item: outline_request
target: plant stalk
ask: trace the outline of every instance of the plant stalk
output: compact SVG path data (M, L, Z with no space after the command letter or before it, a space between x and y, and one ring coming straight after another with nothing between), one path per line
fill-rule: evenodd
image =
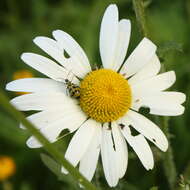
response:
M164 153L163 160L163 166L168 183L171 190L173 190L174 189L177 177L176 167L174 162L173 153L172 146L171 148L170 142L170 138L169 127L168 123L169 121L169 117L164 117L163 120L163 128L164 132L167 137L169 143L169 147L166 153Z
M0 93L0 103L1 107L5 109L14 119L22 123L38 140L44 147L48 153L64 167L73 177L78 183L82 184L85 189L90 190L99 190L83 176L81 175L79 171L75 168L64 158L63 153L59 152L48 140L47 138L43 136L40 132L32 123L25 119L25 118L24 114L18 111L14 106L10 104L8 99L1 90Z
M138 25L140 32L141 33L143 37L148 37L148 30L146 25L145 12L145 7L143 1L144 0L132 0L135 13L138 24Z

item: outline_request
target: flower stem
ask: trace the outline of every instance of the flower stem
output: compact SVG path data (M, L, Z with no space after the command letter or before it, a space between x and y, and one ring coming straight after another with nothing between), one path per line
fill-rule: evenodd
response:
M173 157L173 151L171 146L170 145L170 138L169 127L168 123L169 121L169 117L164 117L163 120L163 128L164 132L166 135L168 139L169 145L169 147L166 153L164 154L163 159L163 166L167 180L169 184L170 189L173 190L175 185L177 176L176 169Z
M173 158L173 151L171 146L169 146L168 151L164 154L163 163L164 170L169 184L171 190L172 189L173 190L174 188L177 176L175 164ZM137 21L139 26L139 29L142 35L146 37L148 37L148 32L146 24L145 15L145 9L144 5L143 0L132 0L134 9L136 16ZM169 119L168 117L164 117L163 120L163 129L168 139L170 145L170 138L169 127L168 125Z
M143 0L132 0L135 13L139 28L140 32L142 35L143 36L148 37L148 32L146 24L145 15L145 10Z
M25 118L24 114L16 110L16 108L10 104L8 99L4 94L3 92L0 92L0 104L2 107L3 108L18 121L23 123L22 124L38 139L38 140L44 147L49 154L53 156L66 170L68 170L71 175L72 175L74 179L78 181L78 183L82 184L86 189L91 190L98 190L96 187L80 174L78 170L71 165L63 156L63 153L58 151L57 148L54 147L40 132L34 125L27 120Z

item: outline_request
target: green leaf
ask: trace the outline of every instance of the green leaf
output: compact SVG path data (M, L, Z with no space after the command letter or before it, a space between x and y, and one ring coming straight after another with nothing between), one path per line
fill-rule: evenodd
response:
M20 190L31 190L33 189L29 186L31 185L26 182L22 182L21 185Z
M40 154L42 161L50 170L51 171L58 177L58 180L62 181L68 184L74 188L72 189L77 189L79 188L77 184L69 175L66 178L61 172L61 165L59 164L49 156L45 154L41 153L43 154Z
M179 177L179 185L178 183L179 187L180 188L176 188L176 190L190 190L190 188L189 184L190 184L188 179L190 178L187 178L187 179L181 174Z
M174 51L183 52L183 49L182 44L172 41L167 41L169 42L166 42L160 45L158 48L157 52L159 56L160 57L162 58L165 54L171 51Z
M190 163L188 163L184 171L184 175L183 173L185 179L190 179Z
M152 0L146 0L142 3L144 4L144 8L146 8L150 6L152 2Z
M3 124L0 128L0 139L4 138L7 142L8 141L16 146L25 146L25 141L28 135L26 130L23 130L23 131L18 127L19 123L14 121L14 120L1 111L0 114L0 123ZM14 133L14 139L11 134L10 136L10 130L13 135Z
M151 186L150 190L158 190L158 187L156 186L152 187Z

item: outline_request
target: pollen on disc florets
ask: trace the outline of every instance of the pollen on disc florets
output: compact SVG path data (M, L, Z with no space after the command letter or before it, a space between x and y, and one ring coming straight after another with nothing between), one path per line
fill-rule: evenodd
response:
M99 122L110 122L116 120L121 117L127 112L130 107L131 103L131 92L130 87L127 81L123 76L112 70L108 69L101 69L94 71L90 72L80 83L80 105L83 111L90 117Z

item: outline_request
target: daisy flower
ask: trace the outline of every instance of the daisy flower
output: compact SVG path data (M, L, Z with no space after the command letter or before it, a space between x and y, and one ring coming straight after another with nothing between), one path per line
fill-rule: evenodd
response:
M146 38L142 40L127 59L125 59L130 37L131 29L130 21L125 19L119 20L118 15L118 10L116 5L110 5L106 10L103 17L101 25L99 46L102 63L102 67L96 70L92 70L88 59L82 48L79 45L70 35L60 30L53 31L53 39L46 37L36 37L33 42L54 59L53 60L37 54L31 53L23 53L20 58L27 64L44 74L50 78L40 78L22 79L11 82L7 84L6 89L12 91L19 91L30 92L30 94L22 95L11 100L12 104L22 111L36 110L39 112L27 117L52 143L58 140L60 134L64 129L68 129L70 133L75 132L69 144L64 157L74 166L79 165L79 170L88 180L92 179L95 172L98 160L100 155L106 180L111 187L116 186L120 178L124 177L128 163L128 152L127 143L131 146L137 155L144 167L148 170L152 169L154 165L153 155L147 140L151 141L154 144L162 151L166 151L168 147L168 142L164 134L158 126L138 112L141 107L148 107L150 114L165 116L175 116L183 114L185 108L181 105L185 100L185 96L183 93L166 91L176 80L174 70L160 74L160 63L156 53L156 45ZM33 136L27 140L27 145L32 148L38 148L42 146ZM140 133L134 136L130 131L133 128ZM68 53L69 57L64 56L64 52Z
M2 155L0 155L0 182L3 181L7 180L7 179L15 174L16 169L16 165L14 161L11 157Z

